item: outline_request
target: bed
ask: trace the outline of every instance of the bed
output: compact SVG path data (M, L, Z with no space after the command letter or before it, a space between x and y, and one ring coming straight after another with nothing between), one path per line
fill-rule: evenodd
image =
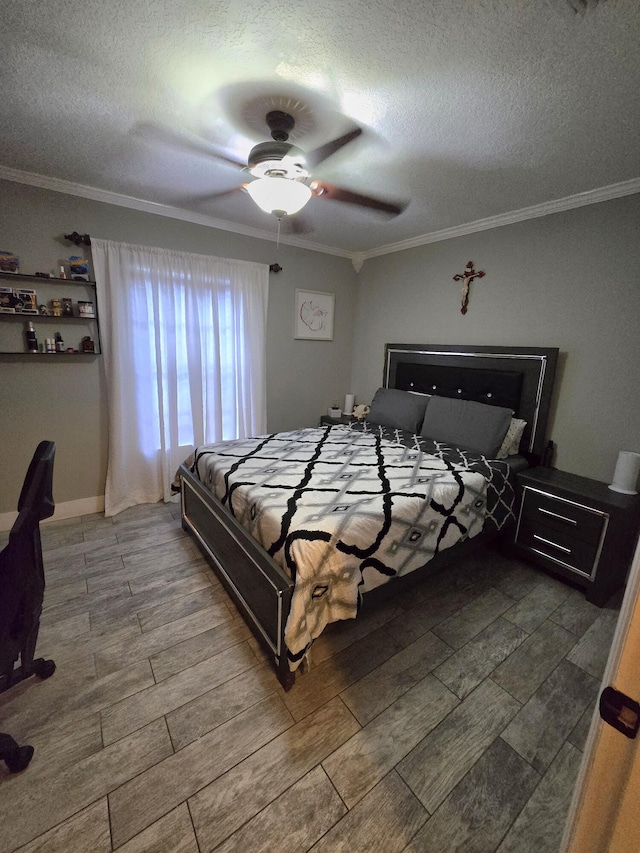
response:
M544 447L558 351L552 348L386 345L383 380L365 422L290 431L201 447L179 470L183 527L193 536L253 630L273 656L279 679L286 690L294 684L296 671L312 643L329 622L354 617L368 592L392 589L404 580L442 569L463 554L509 529L514 517L514 471L539 463Z

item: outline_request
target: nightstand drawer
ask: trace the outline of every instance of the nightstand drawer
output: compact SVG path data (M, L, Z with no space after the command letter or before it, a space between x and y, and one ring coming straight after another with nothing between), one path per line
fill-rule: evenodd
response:
M527 520L535 527L542 525L561 534L566 533L574 539L597 545L600 541L607 516L601 512L568 500L560 498L530 487L526 485L523 492L522 519Z
M599 543L588 542L577 538L568 532L535 522L531 519L522 517L518 531L517 538L517 544L549 559L571 570L579 573L590 578L594 572L599 551Z

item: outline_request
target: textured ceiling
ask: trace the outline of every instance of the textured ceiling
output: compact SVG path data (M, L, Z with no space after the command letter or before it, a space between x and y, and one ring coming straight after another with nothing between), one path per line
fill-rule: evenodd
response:
M301 215L305 242L347 253L363 253L623 182L625 192L640 175L640 2L632 0L454 0L254 0L250 3L203 0L49 0L45 3L17 0L2 3L0 115L0 174L37 182L41 176L116 194L181 209L244 229L276 232L277 220L258 210L246 193L237 192L212 200L209 195L240 186L248 175L209 153L210 141L243 162L253 144L269 138L262 116L272 106L287 106L297 119L294 143L308 151L359 125L364 134L316 168L312 175L352 191L410 203L394 220L362 208L318 198L312 199Z

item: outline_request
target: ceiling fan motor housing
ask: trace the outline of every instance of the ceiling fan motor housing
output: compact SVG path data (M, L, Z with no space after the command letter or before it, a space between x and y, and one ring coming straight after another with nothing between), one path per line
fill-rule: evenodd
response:
M248 167L251 174L257 177L263 177L275 174L292 179L303 180L308 176L304 152L298 147L286 142L270 141L257 144L251 151L248 158Z

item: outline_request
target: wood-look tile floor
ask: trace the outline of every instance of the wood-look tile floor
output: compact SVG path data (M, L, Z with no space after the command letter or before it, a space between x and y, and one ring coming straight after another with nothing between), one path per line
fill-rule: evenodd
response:
M332 625L313 647L313 667L285 694L257 642L179 522L178 506L161 504L131 509L110 520L98 515L42 526L47 584L37 655L54 658L58 669L48 681L27 680L0 695L0 730L36 747L28 770L12 776L0 761L0 849L5 853L103 853L166 853L336 851L512 853L557 853L618 610L615 604L601 609L587 603L583 594L531 566L488 549L388 600L365 606L359 619Z

